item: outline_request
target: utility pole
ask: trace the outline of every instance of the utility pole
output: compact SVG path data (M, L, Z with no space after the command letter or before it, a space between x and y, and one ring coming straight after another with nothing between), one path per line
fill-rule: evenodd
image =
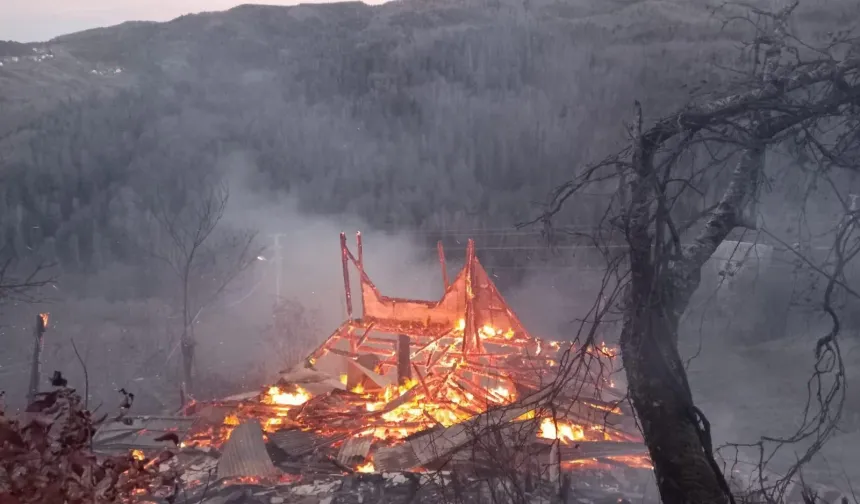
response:
M276 284L275 288L276 292L276 302L280 304L281 298L281 291L282 259L280 241L282 234L275 234L274 238L275 258L274 256L275 270L275 280Z

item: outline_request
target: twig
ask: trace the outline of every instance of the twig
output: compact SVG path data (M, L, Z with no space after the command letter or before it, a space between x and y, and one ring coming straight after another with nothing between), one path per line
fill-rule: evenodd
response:
M85 394L84 398L85 410L88 410L89 391L88 370L86 365L77 348L75 343L74 338L70 338L71 344L73 348L75 354L82 368L84 374L85 388Z

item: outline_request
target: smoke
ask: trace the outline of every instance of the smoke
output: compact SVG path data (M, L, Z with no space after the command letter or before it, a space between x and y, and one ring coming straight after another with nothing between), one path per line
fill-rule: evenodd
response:
M277 371L298 361L309 348L308 339L316 346L321 343L348 318L346 306L339 234L345 231L349 248L356 254L356 232L362 232L365 271L382 293L389 296L422 299L439 299L443 293L442 274L432 249L420 241L420 235L394 234L374 229L357 217L350 215L326 216L308 214L300 209L294 195L257 189L255 185L256 169L246 156L236 153L226 158L221 168L229 183L230 197L223 222L224 226L257 231L257 245L265 247L252 268L235 283L216 308L202 314L197 332L201 370L213 372L251 386L260 386L263 380L272 381ZM273 323L272 312L279 289L281 299L301 307L294 324L305 326L302 330L286 335L274 335L264 329ZM358 278L350 264L354 316L359 316L361 308ZM283 341L290 337L301 337L302 341Z

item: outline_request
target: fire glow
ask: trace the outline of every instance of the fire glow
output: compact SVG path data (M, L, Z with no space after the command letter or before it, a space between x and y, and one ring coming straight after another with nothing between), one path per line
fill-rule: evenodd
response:
M580 348L572 344L531 337L507 305L476 258L471 240L467 249L466 265L450 284L439 248L446 293L440 301L420 301L383 297L364 272L360 240L357 260L347 248L342 234L342 250L348 319L306 359L305 368L284 372L276 384L263 388L256 400L242 401L218 424L185 440L190 446L218 445L228 438L230 431L247 419L259 419L265 433L296 429L339 439L333 446L361 438L377 448L397 446L424 432L448 428L504 406L516 407L519 401L552 382L559 372L570 373L572 359L580 359L574 380L576 396L556 395L553 400L569 404L558 411L569 411L572 416L547 417L548 410L538 406L510 417L513 422L535 422L534 442L555 441L563 445L591 442L638 441L639 437L605 426L605 418L624 415L616 402L602 400L601 393L612 388L604 363L609 368L618 351L603 344ZM353 318L347 268L349 261L359 270L364 317ZM370 454L349 466L356 472L376 472L385 461ZM326 358L347 367L346 372L329 375L316 369ZM631 460L629 466L642 464ZM589 363L600 364L594 370Z
M262 401L267 404L272 404L284 406L299 406L311 399L311 395L306 391L300 387L296 387L295 392L284 392L277 386L270 386L265 394L262 398Z

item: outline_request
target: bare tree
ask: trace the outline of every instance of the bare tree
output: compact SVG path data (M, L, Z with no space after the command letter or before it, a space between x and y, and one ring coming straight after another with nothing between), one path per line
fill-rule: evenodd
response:
M37 302L39 289L52 283L55 279L50 273L53 264L40 261L29 267L23 266L14 253L0 253L0 257L4 257L0 266L0 303L19 301L24 302Z
M816 449L827 439L839 417L839 394L844 397L838 341L839 321L829 302L834 289L852 292L844 280L845 263L855 256L856 236L849 238L857 212L849 209L844 184L839 183L840 172L858 170L860 139L860 54L856 40L843 33L833 34L825 45L815 48L792 36L788 24L796 3L774 12L745 7L743 14L729 18L750 23L755 36L746 49L750 67L732 70L737 77L732 91L716 97L704 97L644 129L641 104L636 102L629 147L599 163L587 167L555 191L542 220L547 226L568 200L587 189L615 186L613 198L592 238L597 244L623 243L625 253L621 259L607 252L617 288L608 299L619 306L623 317L620 343L630 396L652 459L662 500L667 503L726 503L734 500L713 452L709 423L694 402L678 347L680 321L700 284L702 268L720 244L738 229L774 238L778 233L762 225L757 203L764 190L774 179L788 180L793 170L812 175L818 187L827 186L843 204L846 216L835 233L829 261L817 265L814 258L797 253L829 282L822 305L833 321L833 329L815 342L816 356L817 404L804 427L806 436L816 436ZM767 167L766 154L779 151L797 160L787 166ZM701 201L702 212L690 214L690 201Z
M268 347L276 353L280 369L288 369L300 361L319 344L318 340L321 314L318 309L305 307L300 300L283 296L276 300L273 309L273 321L263 328L264 339Z
M159 238L153 250L153 255L167 265L177 282L178 308L181 319L181 330L178 343L181 350L182 364L182 399L184 404L187 394L193 393L193 372L196 341L193 327L202 311L216 301L235 279L255 261L259 253L254 244L257 233L227 229L221 224L229 198L228 188L222 183L205 180L195 187L185 187L183 201L172 200L162 195L177 194L175 190L157 191L155 201L151 211L159 230Z

